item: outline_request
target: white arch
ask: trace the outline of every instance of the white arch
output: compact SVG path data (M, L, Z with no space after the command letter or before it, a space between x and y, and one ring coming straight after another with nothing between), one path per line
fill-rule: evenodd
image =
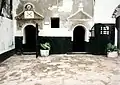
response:
M23 39L22 43L25 44L26 43L25 34L25 27L29 26L27 25L33 25L31 26L35 27L35 24L31 23L25 23L22 27L22 33Z
M72 34L74 31L74 29L78 26L82 26L84 28L85 32L85 40L83 41L89 42L89 31L85 25L81 24L78 24L74 26L72 30ZM72 35L72 42L73 40L73 34Z

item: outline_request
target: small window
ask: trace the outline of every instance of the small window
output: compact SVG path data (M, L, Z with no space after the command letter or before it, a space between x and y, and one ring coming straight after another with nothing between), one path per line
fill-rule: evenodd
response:
M101 27L101 33L99 34L109 35L109 26L104 26L106 27Z
M51 28L59 28L59 20L60 22L59 18L56 17L52 17L51 20Z
M91 36L94 37L95 35L94 30L91 30Z
M91 33L91 37L95 37L95 32L94 27L90 30Z

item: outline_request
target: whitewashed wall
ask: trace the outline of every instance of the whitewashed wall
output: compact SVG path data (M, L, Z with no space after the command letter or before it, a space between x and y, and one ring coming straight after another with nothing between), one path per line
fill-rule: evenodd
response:
M14 38L13 29L13 24L12 20L5 18L0 16L0 54L1 54L5 52L9 51L15 48Z
M56 4L51 3L51 1L49 0L36 0L32 1L34 0L28 0L29 1L35 5L37 13L38 11L39 13L44 15L45 17L44 21L49 23L49 25L44 25L43 23L43 30L40 30L39 36L54 36L69 37L73 37L73 30L69 30L69 29L73 29L75 27L69 26L72 24L67 21L63 19L65 19L72 14L77 11L77 9L72 11L72 8L71 8L73 4L75 4L75 8L73 6L73 9L77 8L78 8L78 4L80 0L60 0L62 1L58 3L58 10L61 21L60 22L60 29L49 28L51 27L50 24L50 19L48 19L47 15L51 16L55 14L55 13L54 9L55 11ZM92 19L93 21L88 24L90 26L85 28L88 29L86 36L87 34L87 36L85 40L86 41L90 40L89 39L90 34L90 32L89 34L90 27L91 29L95 22L96 23L115 23L115 19L111 17L113 16L112 15L116 7L120 4L119 0L95 0L94 10L92 9L88 11L87 12L88 8L93 7L90 4L90 7L86 7L88 6L88 3L86 3L90 0L82 0L86 2L84 5L85 5L87 10L85 11L88 13L92 15L93 13L92 11L94 11L94 18ZM17 8L19 12L22 11L23 5L23 4L27 3L27 0L19 0L14 0L14 6L13 4L14 8L13 6L14 12L14 16L16 16L17 12L16 14L16 10ZM17 30L17 28L16 24L14 24L15 36L23 36L23 34L22 30ZM41 2L44 2L44 4L48 4L44 7L43 3L39 3ZM40 10L44 10L46 12L44 13L42 13L44 12ZM49 7L48 3L52 5ZM54 3L57 0L53 0ZM14 23L16 23L16 20L14 20ZM117 40L117 37L114 38ZM46 13L48 13L49 14L44 14ZM37 2L35 3L34 1L35 1ZM65 5L68 4L67 6ZM41 6L43 7L38 7Z
M38 0L35 2L32 0L26 1L28 0L14 0L14 6L13 4L14 8L13 6L14 12L14 16L15 16L21 12L24 4L28 2L30 2L35 5L35 9L36 11L44 16L43 25L42 30L40 30L39 35L39 36L43 36L60 37L71 37L71 40L73 40L73 31L75 27L81 25L79 26L84 25L85 27L86 32L85 37L85 41L87 41L88 43L90 34L89 31L91 27L92 29L93 23L93 18L92 21L88 23L89 22L82 23L84 22L73 21L75 22L74 24L70 22L69 21L67 18L77 12L79 7L79 4L81 0L58 0L58 5L56 2L57 0ZM93 17L93 2L95 1L91 0L83 0L84 10L84 11L92 17ZM60 28L51 28L51 22L50 18L52 17L56 17L56 16L60 17ZM24 36L24 35L23 29L25 28L21 28L21 30L17 30L16 21L15 19L14 21L14 26L15 36ZM47 26L46 24L47 21ZM23 25L22 27L24 27Z
M116 7L120 4L120 0L95 0L94 14L94 22L97 23L115 23L115 19L112 18L112 15Z

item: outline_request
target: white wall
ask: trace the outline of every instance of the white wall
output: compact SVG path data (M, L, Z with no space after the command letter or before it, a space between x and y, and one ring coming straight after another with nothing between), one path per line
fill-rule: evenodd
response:
M61 28L47 28L49 29L40 30L39 36L51 36L56 37L54 36L59 37L71 37L72 36L72 32L70 31L67 30L69 29Z
M15 36L20 34L19 33L18 31L17 33L17 23L16 25L17 22L15 18L17 16L16 12L16 8L17 9L20 2L19 0L13 0L13 10L12 8L13 12L12 11L13 15L13 24L14 34Z
M1 54L10 50L14 49L15 47L14 37L13 30L13 24L12 20L5 18L0 16L0 54Z
M112 18L112 15L115 9L119 4L120 2L119 2L120 0L95 0L94 15L94 22L97 23L115 23L115 19ZM43 30L40 31L39 35L42 36L53 36L68 37L72 37L73 35L73 31L67 31L70 30L68 29L72 27L68 26L72 24L68 23L66 24L68 25L63 26L63 25L61 26L60 24L61 27L57 29L58 28L54 29L50 28L52 26L48 25L48 26L43 25ZM15 36L23 36L23 32L20 30L21 31L16 31L17 25L16 27L16 22L14 22L15 24L14 23ZM68 1L70 0L66 0L66 1L64 0L65 2L61 8L60 6L58 11L67 11L65 10L69 8L65 7L66 2L69 1L69 3L73 4L72 3L71 1L73 0ZM15 6L13 5L15 7L13 7L15 11L17 9L18 5L17 3L20 3L19 0L15 0L14 2ZM85 40L88 41L89 37L90 36L88 30L87 32L87 36ZM91 28L93 25L93 23L89 22L90 27L86 27L88 28ZM16 11L14 14L15 14L14 16L16 15ZM63 23L65 22L61 22L59 23ZM66 9L63 9L64 8ZM50 22L49 23L50 25Z
M94 18L95 23L115 23L115 19L112 18L112 15L116 7L120 4L120 0L95 0L95 5Z

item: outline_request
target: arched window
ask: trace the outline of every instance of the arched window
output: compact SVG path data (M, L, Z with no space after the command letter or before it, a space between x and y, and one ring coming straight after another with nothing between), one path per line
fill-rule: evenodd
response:
M120 5L118 5L115 9L112 15L113 18L116 18L120 16Z

